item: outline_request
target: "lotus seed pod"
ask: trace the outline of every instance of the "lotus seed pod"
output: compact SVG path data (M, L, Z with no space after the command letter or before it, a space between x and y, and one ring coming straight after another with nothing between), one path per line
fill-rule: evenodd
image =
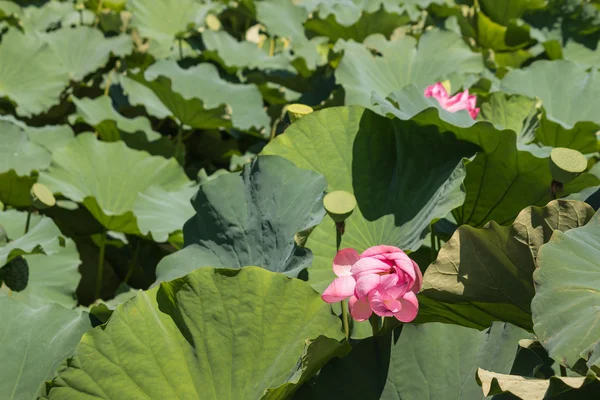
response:
M218 31L221 29L222 25L218 17L213 14L208 14L205 19L205 23L208 28L209 29L213 31Z
M0 280L3 280L7 287L13 291L18 292L23 291L27 287L29 275L29 267L27 262L21 255L12 260L5 266L0 269Z
M555 148L551 151L550 158L550 171L554 181L566 184L573 180L580 174L586 170L587 166L587 160L584 155L579 152L579 151L566 148Z
M302 104L292 104L287 107L287 112L292 123L305 116L313 112L314 110L309 106Z
M3 246L7 244L8 243L8 239L7 234L4 228L0 224L0 246Z
M33 205L36 209L41 210L52 207L56 204L56 200L52 192L48 187L44 185L39 183L35 183L32 187L30 194Z
M323 201L324 206L329 216L336 222L343 222L352 214L357 204L354 195L345 191L335 191L326 195Z

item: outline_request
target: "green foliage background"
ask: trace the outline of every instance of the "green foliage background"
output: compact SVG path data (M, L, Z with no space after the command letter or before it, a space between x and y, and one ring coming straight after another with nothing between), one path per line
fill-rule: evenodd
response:
M231 398L481 399L489 394L525 398L590 398L600 393L600 329L597 322L599 262L600 114L600 0L591 0L0 0L0 247L0 268L23 256L29 267L28 287L19 293L0 285L0 398ZM359 206L348 220L342 246L362 250L380 243L402 247L425 273L418 320L400 327L387 322L381 335L372 337L368 323L353 323L350 344L343 339L338 307L323 303L318 295L334 278L331 267L336 241L334 224L321 205L324 193L342 189L354 194ZM555 146L578 150L588 158L588 169L553 197L548 155ZM477 96L481 114L474 120L464 111L450 113L422 94L426 86L447 80L453 93L467 89ZM35 182L47 185L58 201L48 209L33 203L29 192ZM286 109L292 104L309 105L316 111L292 123Z

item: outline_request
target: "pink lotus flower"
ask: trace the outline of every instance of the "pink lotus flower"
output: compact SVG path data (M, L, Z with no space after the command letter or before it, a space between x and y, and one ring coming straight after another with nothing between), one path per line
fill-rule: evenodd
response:
M369 318L373 312L377 315L385 317L394 317L403 322L410 322L416 317L418 310L418 301L415 294L420 290L422 282L422 274L417 264L413 261L399 248L381 245L369 248L359 256L357 251L349 248L339 251L333 261L333 271L338 276L323 293L322 299L330 304L349 298L349 307L352 317L358 321L363 321Z
M480 111L480 108L476 108L476 95L469 95L469 91L467 90L458 93L454 96L450 97L442 83L439 82L434 85L428 86L424 93L425 97L434 97L444 109L451 112L455 112L461 110L467 110L472 118L475 119Z

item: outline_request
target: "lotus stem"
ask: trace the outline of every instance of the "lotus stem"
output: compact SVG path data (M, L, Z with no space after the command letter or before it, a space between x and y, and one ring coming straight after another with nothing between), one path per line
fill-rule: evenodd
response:
M182 38L179 38L178 41L179 52L179 56L180 62L183 58L183 53L182 42Z
M347 300L343 300L341 304L342 312L342 320L346 339L348 342L350 336L349 327L348 307Z
M436 245L436 234L435 236L433 225L431 225L430 241L430 245L431 261L433 262L437 258Z
M101 235L99 245L100 247L98 259L97 276L95 292L95 299L99 298L102 285L103 281L104 261L105 256L106 238L106 230L104 230Z
M33 206L30 206L28 210L28 211L25 228L25 234L27 234L29 230L31 218L32 212L33 210Z
M95 22L94 23L94 27L97 27L99 23L100 15L100 14L102 10L103 0L99 0L98 5L96 12Z
M270 43L269 56L272 57L274 56L275 46L275 40L272 36L270 39Z
M369 316L369 321L371 325L372 329L373 335L374 336L378 335L381 329L382 323L382 318L375 314L372 314L370 318Z
M127 284L133 273L137 264L138 257L140 245L140 239L136 240L136 244L133 257L130 261L128 270L126 276L123 283Z
M174 156L178 161L181 154L183 146L183 124L179 122L178 133L177 131L176 142L175 152Z
M347 342L349 339L350 334L349 330L349 326L348 307L347 300L343 300L341 304L342 312L342 319L343 327ZM339 252L341 244L342 236L345 230L345 222L336 222L335 226L336 232L336 255L338 251Z
M566 377L567 375L566 367L561 364L560 367L560 373L561 377Z

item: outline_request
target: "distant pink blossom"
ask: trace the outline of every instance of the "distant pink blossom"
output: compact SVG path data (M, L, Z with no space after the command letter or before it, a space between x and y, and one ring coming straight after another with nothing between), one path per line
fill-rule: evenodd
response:
M391 246L380 245L368 249L359 255L357 251L349 248L339 251L333 261L333 271L338 276L323 293L322 299L330 304L349 298L349 307L352 317L358 321L363 321L369 318L373 312L377 315L385 317L394 317L403 322L411 322L416 316L419 308L416 293L420 290L422 282L422 275L418 265L407 256L401 249Z
M467 90L458 93L454 96L450 97L442 83L439 82L434 85L428 86L424 93L425 97L432 97L436 99L444 109L451 112L455 112L461 110L467 110L472 118L475 119L480 111L480 108L476 108L476 95L469 95L469 91Z

